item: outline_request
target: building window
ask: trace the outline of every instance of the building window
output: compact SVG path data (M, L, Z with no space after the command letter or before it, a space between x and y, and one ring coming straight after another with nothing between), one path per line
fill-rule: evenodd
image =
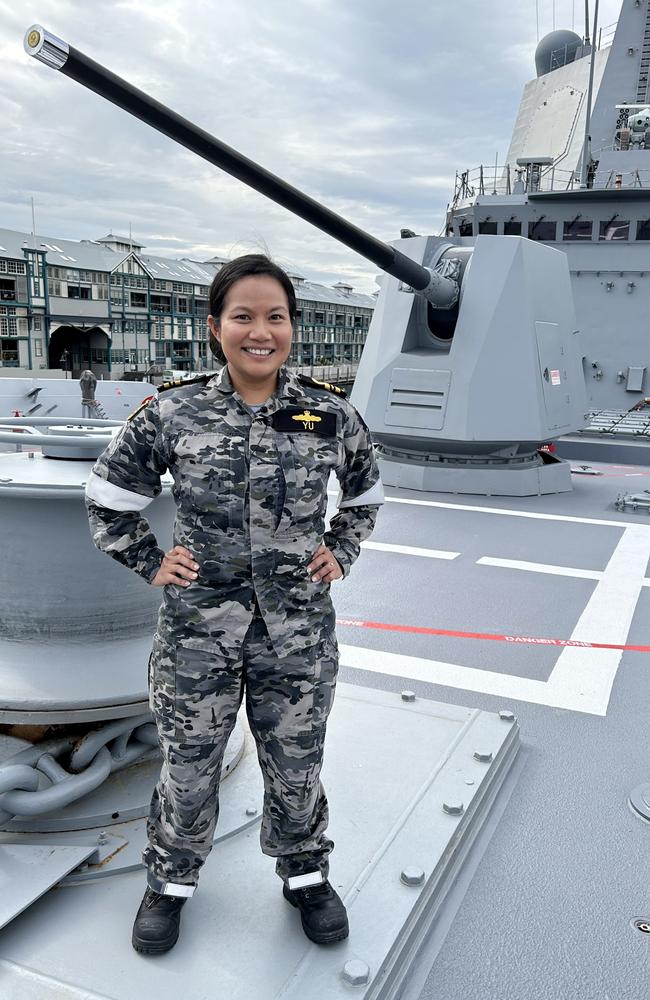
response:
M592 221L586 221L574 219L573 221L563 223L563 241L579 241L584 240L591 241L593 225Z
M7 272L20 275L24 275L26 273L25 268L25 263L9 260L7 263Z
M4 366L13 367L17 367L19 363L18 345L18 341L14 339L2 339L0 342L0 363Z
M600 222L599 240L629 240L630 221L613 220Z
M34 339L34 353L35 357L41 358L43 355L43 345L41 339Z
M147 298L145 293L141 292L131 292L130 295L131 308L146 308L147 302Z
M67 297L73 299L79 299L88 300L91 298L90 287L68 284L67 289Z
M534 222L529 222L528 227L528 238L535 241L556 241L556 221L546 221L541 219Z
M521 236L521 222L512 220L504 222L504 235Z
M344 314L336 314L335 319L335 324L337 327L340 326L344 326L345 321L345 317Z
M41 317L39 316L34 316L33 319L33 327L34 331L40 331L41 329Z
M15 301L16 297L15 286L15 281L11 279L0 279L0 301Z
M48 280L48 291L50 295L61 297L61 285L60 281Z
M650 240L650 219L645 220L637 222L636 240L639 241L643 240L644 241Z
M171 312L171 301L169 296L153 295L152 293L151 298L151 311L158 312L163 312L167 313Z
M479 234L497 235L497 222L485 220L486 221L479 221L479 225L478 228Z
M459 235L462 237L468 237L473 235L473 227L472 220L464 218L459 220Z
M188 299L185 297L177 297L177 313L188 313Z

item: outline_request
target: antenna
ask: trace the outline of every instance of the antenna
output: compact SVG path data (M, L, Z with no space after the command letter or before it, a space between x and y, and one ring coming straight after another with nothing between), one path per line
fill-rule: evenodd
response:
M585 0L585 46L590 46L589 29L589 4L588 0Z
M35 212L35 207L34 198L35 197L31 196L31 201L32 223L32 235L34 236L36 235Z
M589 80L587 98L585 126L585 133L581 169L580 189L587 188L588 171L591 164L591 148L590 125L593 85L595 63L596 47L592 46L590 58ZM593 30L595 39L597 32L598 14L599 0L595 0ZM585 0L586 10L586 28L588 33L588 0Z

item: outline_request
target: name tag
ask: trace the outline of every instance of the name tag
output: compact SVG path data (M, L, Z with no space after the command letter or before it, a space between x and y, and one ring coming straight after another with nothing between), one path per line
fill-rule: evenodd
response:
M292 407L287 407L273 413L272 424L274 429L286 433L305 433L328 437L336 436L336 413L306 408Z

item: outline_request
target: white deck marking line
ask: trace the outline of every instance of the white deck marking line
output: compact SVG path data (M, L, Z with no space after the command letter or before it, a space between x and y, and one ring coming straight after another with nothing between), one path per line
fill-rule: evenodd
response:
M541 681L439 661L342 644L340 648L342 665L354 668L424 681L430 683L601 716L605 716L622 651L567 647L562 650L547 681ZM628 525L617 545L570 637L573 640L625 644L640 592L645 582L645 573L650 553L650 526Z
M445 550L439 550L402 545L369 541L365 541L361 543L361 548L384 551L416 556L448 560L456 559L461 553Z
M385 496L385 502L434 507L443 509L462 510L472 512L484 513L544 520L586 524L612 527L627 528L634 525L629 522L584 517L569 515L550 514L532 511L526 511L458 504L435 501L428 501Z
M496 558L484 556L478 559L477 564L542 573L553 575L598 580L602 579L603 571L582 569L527 561Z
M625 530L571 635L571 639L580 641L607 642L625 644L645 576L650 548L650 526L633 525ZM622 654L620 650L590 650L572 647L563 649L547 682L549 690L560 693L575 706L580 703L593 706L590 710L597 714L606 715L611 691ZM593 711L599 703L601 711Z
M605 714L599 706L589 705L583 700L576 704L570 703L561 693L549 688L548 682L531 679L424 658L381 651L353 645L339 644L340 661L343 666L474 692L498 696L504 698L599 715ZM600 651L589 650L585 652L595 653Z
M385 496L385 503L395 503L481 513L494 514L544 520L623 528L634 527L633 522L582 517L571 515L550 514L539 512L504 509L443 502ZM327 491L330 495L334 496L338 495L336 491Z
M477 560L477 564L493 566L563 576L597 580L601 579L604 571L592 570L586 570L572 567L568 567L532 562L486 557L482 557ZM650 578L646 577L642 580L641 587L650 587Z

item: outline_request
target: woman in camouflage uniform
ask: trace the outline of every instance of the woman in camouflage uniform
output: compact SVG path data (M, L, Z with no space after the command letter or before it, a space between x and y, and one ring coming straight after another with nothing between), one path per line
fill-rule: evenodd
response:
M212 350L226 363L219 373L161 387L157 395L145 401L98 460L87 484L87 508L95 545L165 591L150 661L150 698L163 756L161 776L152 797L144 859L149 883L136 918L132 938L135 949L148 955L169 950L178 938L181 906L196 888L200 868L211 849L218 810L219 780L225 747L243 697L264 780L261 850L274 857L286 900L299 908L305 933L319 944L346 938L348 926L344 905L328 881L327 801L319 779L326 724L333 697L338 663L334 613L328 585L346 574L372 530L383 495L368 429L341 389L294 373L287 365L296 310L295 292L288 276L265 256L248 254L222 267L211 284L209 324ZM161 491L160 478L168 469L174 479L173 494L177 508L173 548L165 554L160 548L141 512ZM328 477L334 471L340 483L338 510L325 532Z

